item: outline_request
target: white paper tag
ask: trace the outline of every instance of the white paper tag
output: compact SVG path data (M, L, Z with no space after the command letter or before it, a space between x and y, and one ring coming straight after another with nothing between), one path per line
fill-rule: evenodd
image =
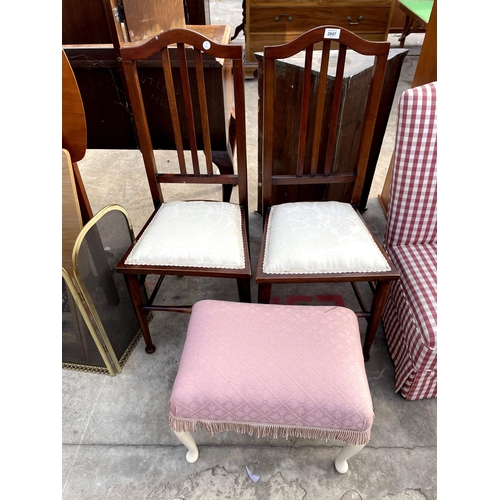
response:
M325 28L324 38L327 39L339 39L341 30L337 28L327 28L326 30Z
M202 45L205 50L209 50L211 46L210 42L206 41L204 41Z

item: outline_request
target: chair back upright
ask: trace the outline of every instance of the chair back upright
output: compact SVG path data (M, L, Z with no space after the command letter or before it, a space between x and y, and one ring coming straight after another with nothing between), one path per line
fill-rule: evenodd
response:
M345 29L334 26L322 26L310 30L289 43L277 46L264 47L263 92L263 110L262 189L263 215L273 203L276 186L328 186L343 184L348 191L348 198L354 206L359 205L378 111L390 46L390 42L374 42L368 41ZM343 78L348 49L367 56L375 56L373 70L366 92L366 100L363 120L360 124L359 145L356 150L357 164L354 172L345 172L342 168L342 158L338 157L337 145L342 127L343 112L342 97L345 83ZM277 111L277 101L284 99L276 91L276 83L279 76L278 60L292 57L300 53L304 54L303 78L299 81L294 92L301 92L301 108L294 111L299 129L296 164L287 168L287 173L281 173L278 167L280 153L273 145L274 134L283 133L283 122Z
M239 204L244 207L246 216L248 216L248 200L243 56L242 46L219 44L192 30L180 28L169 30L147 40L122 46L119 50L141 151L155 208L159 207L164 200L160 184L168 183L228 185L237 186ZM169 111L176 148L179 168L177 172L159 172L155 158L141 84L137 71L138 62L157 56L161 57ZM210 97L205 82L202 53L213 57L213 64L227 65L232 85L227 86L226 97L232 104L233 114L234 138L237 157L237 174L220 173L213 167L209 113ZM174 71L178 75L174 80Z

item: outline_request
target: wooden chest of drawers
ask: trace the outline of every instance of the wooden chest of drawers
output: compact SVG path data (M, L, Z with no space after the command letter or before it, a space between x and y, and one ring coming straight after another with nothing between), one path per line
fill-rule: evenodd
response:
M369 40L386 40L390 26L394 0L246 0L246 25L245 29L246 47L246 70L247 76L254 75L257 68L257 61L254 56L254 52L262 52L265 45L276 45L290 41L305 31L317 26L331 24L346 28Z

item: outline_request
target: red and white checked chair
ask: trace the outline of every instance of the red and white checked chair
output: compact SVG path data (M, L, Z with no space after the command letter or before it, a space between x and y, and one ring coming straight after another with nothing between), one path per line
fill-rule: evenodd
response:
M408 400L413 400L437 397L437 167L436 163L437 143L436 82L406 90L402 95L399 104L391 189L387 225L384 243L387 252L400 272L400 280L392 283L389 297L383 315L383 321L390 354L395 366L395 392L400 391L402 396Z

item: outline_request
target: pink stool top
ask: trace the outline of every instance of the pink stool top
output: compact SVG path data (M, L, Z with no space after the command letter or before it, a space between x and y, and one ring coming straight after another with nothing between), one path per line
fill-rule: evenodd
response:
M203 300L193 306L184 347L169 403L171 428L177 432L192 432L200 425L212 433L227 430L234 430L259 436L274 435L305 437L328 440L336 439L352 444L366 444L370 438L370 431L374 418L372 403L363 358L357 317L350 309L332 306L290 306Z

